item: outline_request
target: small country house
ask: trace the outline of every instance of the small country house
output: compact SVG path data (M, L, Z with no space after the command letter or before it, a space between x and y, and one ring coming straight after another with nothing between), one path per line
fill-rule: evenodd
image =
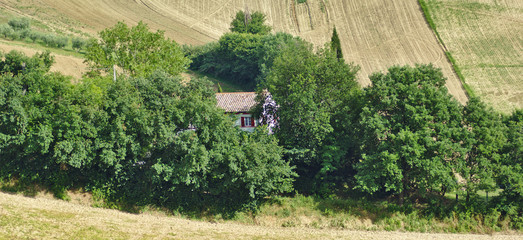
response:
M235 125L239 126L242 130L252 132L259 122L248 112L256 105L255 97L256 99L256 92L229 92L227 93L216 93L217 106L225 110L225 112L229 114L233 114L236 116Z

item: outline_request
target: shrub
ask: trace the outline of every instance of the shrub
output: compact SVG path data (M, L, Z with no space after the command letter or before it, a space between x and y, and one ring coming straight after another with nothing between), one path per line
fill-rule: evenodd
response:
M31 39L33 43L37 41L38 40L43 40L44 38L44 34L40 32L36 31L30 31L28 36L29 38L30 39Z
M83 49L86 45L87 44L87 40L86 40L82 38L77 37L72 39L72 48L78 51L79 50Z
M46 45L50 47L60 48L64 48L67 44L68 43L68 39L67 37L59 36L52 34L47 34L43 35L42 39L45 44Z
M0 36L4 37L5 38L9 37L10 36L11 36L14 31L11 27L11 26L7 24L4 24L0 25Z
M25 39L29 37L31 35L32 31L29 29L23 29L25 30L18 31L20 35L20 39Z
M21 39L21 35L20 32L16 31L13 31L6 37L9 38L12 40L16 40Z
M13 19L10 19L8 22L9 26L11 26L16 31L28 29L30 28L30 20L27 18L17 18Z

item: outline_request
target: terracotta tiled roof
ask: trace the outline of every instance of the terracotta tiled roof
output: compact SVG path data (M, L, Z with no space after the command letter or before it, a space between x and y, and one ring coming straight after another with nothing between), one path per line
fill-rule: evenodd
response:
M255 98L257 93L253 92L231 92L229 93L216 93L217 102L217 106L223 109L227 112L246 112L250 111L256 104Z

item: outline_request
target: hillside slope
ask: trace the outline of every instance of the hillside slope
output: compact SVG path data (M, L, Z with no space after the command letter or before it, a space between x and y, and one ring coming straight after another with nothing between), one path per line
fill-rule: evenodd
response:
M385 0L360 0L356 1L326 0L309 0L305 3L299 4L294 0L119 0L111 1L93 0L89 1L73 0L6 0L1 4L11 12L35 18L54 26L59 26L63 22L62 28L77 28L92 34L119 21L124 21L132 25L141 19L153 28L165 30L167 36L183 44L201 44L218 39L224 33L228 31L229 23L236 12L247 7L251 11L263 11L267 16L267 22L277 31L284 31L301 37L320 47L329 41L333 25L337 27L346 61L362 66L358 77L360 83L365 86L370 83L368 75L377 71L384 71L390 66L400 64L431 63L441 68L448 79L447 85L450 92L462 103L466 102L467 98L459 80L445 57L444 51L427 25L416 0L389 1Z
M521 235L507 235L439 234L342 230L303 228L291 228L244 225L229 223L214 223L198 221L192 221L175 217L169 217L159 214L132 214L106 209L94 208L62 201L43 198L30 198L16 195L12 195L0 192L0 239L410 239L414 240L423 239L520 239Z
M523 1L519 0L430 0L428 4L439 33L446 47L453 55L462 71L466 82L474 91L477 95L500 111L508 113L517 108L523 108Z
M69 56L53 53L52 54L55 59L55 65L54 63L50 70L52 72L59 72L66 75L74 77L76 79L80 79L87 69L87 65L82 61L84 60L73 56ZM15 50L22 52L28 56L31 56L38 52L42 52L42 50L38 50L28 47L15 45L10 42L6 41L0 40L0 50L6 53Z

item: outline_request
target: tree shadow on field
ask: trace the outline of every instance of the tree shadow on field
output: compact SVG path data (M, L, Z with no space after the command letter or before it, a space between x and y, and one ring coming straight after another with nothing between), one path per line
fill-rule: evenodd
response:
M29 197L36 197L39 193L43 192L48 193L49 191L44 187L38 184L25 182L26 181L21 181L16 179L13 179L9 180L0 180L0 191L11 194L18 194L20 193L24 195L22 196Z

